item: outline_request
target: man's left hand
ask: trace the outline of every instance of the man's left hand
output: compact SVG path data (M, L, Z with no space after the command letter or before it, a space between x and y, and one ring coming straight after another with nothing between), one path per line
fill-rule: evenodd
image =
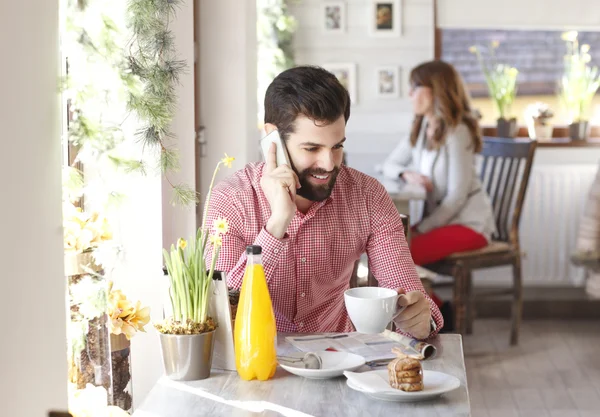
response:
M411 291L406 294L402 288L396 290L400 295L398 299L398 307L403 309L393 318L395 324L400 330L409 334L418 339L424 339L429 336L431 328L431 316L430 303L421 291Z

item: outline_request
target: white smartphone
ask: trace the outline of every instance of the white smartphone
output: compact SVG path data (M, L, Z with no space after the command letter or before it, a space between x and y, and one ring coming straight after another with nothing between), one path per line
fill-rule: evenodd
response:
M263 138L261 141L261 147L264 158L266 162L267 157L271 144L271 143L275 143L277 148L277 157L276 161L278 166L285 164L291 167L289 156L283 140L281 139L279 134L277 130L274 130Z

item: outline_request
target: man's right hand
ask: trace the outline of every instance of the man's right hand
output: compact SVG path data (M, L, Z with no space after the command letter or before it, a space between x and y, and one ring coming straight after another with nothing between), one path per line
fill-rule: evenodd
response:
M263 191L269 203L271 210L271 216L266 225L266 229L270 234L279 239L283 238L296 212L296 205L295 201L296 193L296 189L300 188L299 179L293 170L286 164L277 167L276 158L276 145L272 143L267 154L265 168L260 183Z

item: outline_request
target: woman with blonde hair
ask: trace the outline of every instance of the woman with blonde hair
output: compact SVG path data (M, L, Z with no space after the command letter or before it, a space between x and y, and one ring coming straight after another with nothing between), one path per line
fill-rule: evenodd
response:
M477 120L472 113L468 96L460 76L453 66L442 61L437 60L420 64L412 70L410 76L410 95L415 116L410 136L398 145L383 165L384 176L396 179L400 178L409 183L420 184L428 191L422 212L422 216L412 228L411 251L414 263L418 265L431 264L457 252L479 249L487 245L496 229L491 203L476 173L475 158L482 148L482 139Z

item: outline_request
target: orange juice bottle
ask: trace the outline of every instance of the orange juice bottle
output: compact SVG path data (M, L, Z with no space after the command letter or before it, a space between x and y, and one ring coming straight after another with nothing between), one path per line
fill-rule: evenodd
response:
M274 375L277 365L276 352L276 322L261 259L262 247L255 245L246 247L247 260L236 317L234 335L236 363L236 368L242 380L268 380Z

